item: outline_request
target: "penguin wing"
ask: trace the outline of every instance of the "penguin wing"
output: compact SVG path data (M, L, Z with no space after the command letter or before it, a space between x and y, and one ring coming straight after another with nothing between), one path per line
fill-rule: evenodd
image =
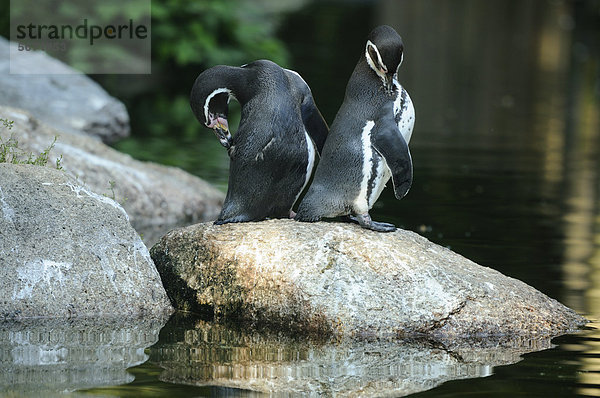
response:
M319 154L321 154L323 146L327 137L329 130L328 126L316 105L309 86L299 74L293 70L285 69L288 78L302 95L301 110L302 121L307 132L316 145Z
M303 123L307 132L315 144L320 155L322 152L323 146L327 137L329 129L327 124L322 116L313 99L312 95L309 95L305 97L301 106L301 110Z
M412 185L413 173L412 160L407 143L402 136L393 118L386 118L376 123L371 134L371 143L374 148L384 159L391 172L395 195L398 200L406 195Z

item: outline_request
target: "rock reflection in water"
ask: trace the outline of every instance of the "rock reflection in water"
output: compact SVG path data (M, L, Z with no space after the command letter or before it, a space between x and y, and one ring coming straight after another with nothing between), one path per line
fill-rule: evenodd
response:
M136 319L101 319L35 319L18 322L0 323L0 391L7 394L22 393L34 394L38 396L79 389L128 383L134 379L125 369L143 363L149 358L143 351L157 341L159 332L166 322L167 318L160 320Z
M287 338L248 333L201 321L187 321L175 317L163 330L160 342L150 349L150 361L158 364L165 369L160 377L162 381L201 386L218 386L243 389L269 393L305 393L317 395L332 394L339 396L354 395L404 395L430 389L448 380L489 376L494 366L509 364L519 361L522 354L551 347L550 340L488 341L475 341L447 346L428 341L413 340L356 342L316 342L293 340Z

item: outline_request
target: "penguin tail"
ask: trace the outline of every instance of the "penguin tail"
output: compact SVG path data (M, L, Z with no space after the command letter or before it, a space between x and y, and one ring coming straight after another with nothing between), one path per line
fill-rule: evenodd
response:
M243 222L258 221L246 215L237 215L237 216L226 218L219 218L218 220L214 221L214 225L221 225L229 223L241 223Z
M319 217L309 217L307 218L303 217L299 217L297 216L293 218L295 221L304 222L316 222L320 221L321 218Z

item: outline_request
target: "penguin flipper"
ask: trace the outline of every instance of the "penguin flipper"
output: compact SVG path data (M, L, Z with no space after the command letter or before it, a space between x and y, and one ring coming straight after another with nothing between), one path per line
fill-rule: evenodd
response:
M383 157L392 174L392 180L394 188L394 192L397 199L400 199L406 195L410 188L412 183L413 175L412 159L406 142L400 133L396 123L392 118L387 118L376 123L371 136L371 142L376 151Z
M315 103L310 87L298 73L289 69L284 69L290 81L302 95L301 112L302 120L305 128L308 134L315 144L320 155L329 131L329 128Z
M308 134L315 144L319 155L321 153L330 128L328 126L316 105L310 92L305 98L301 106L301 112L303 123Z

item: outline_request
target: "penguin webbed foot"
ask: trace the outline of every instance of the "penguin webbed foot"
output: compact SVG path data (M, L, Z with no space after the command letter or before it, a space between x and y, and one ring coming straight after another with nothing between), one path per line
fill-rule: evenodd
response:
M383 222L379 222L371 221L371 224L366 228L379 232L394 232L396 229L395 225L390 223Z
M348 215L347 218L350 221L358 223L361 227L375 231L380 232L392 232L396 230L396 226L390 223L380 222L373 221L368 213L367 214L353 215Z

